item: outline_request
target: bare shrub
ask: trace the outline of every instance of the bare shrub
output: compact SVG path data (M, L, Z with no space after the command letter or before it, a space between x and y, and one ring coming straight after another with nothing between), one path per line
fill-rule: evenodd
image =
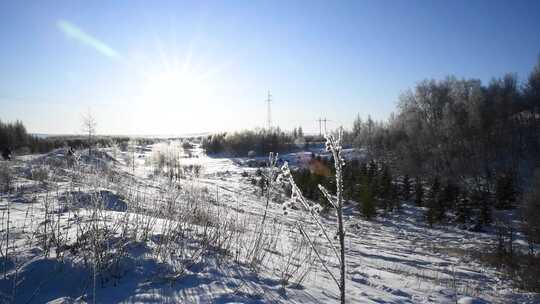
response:
M0 164L0 189L2 192L9 193L12 189L14 182L15 178L12 169L8 164L4 162L4 163Z
M275 270L276 274L279 278L283 288L291 283L299 287L310 271L313 264L317 258L311 246L308 242L306 238L291 231L288 235L288 242L283 242L279 251L279 257L277 263L277 267Z
M48 180L50 173L50 169L43 165L41 166L34 166L30 168L30 177L31 179L39 182L44 183Z

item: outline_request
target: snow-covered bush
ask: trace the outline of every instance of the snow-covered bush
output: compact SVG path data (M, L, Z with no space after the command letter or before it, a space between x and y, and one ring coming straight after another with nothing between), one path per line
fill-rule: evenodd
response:
M14 176L11 168L8 164L4 162L4 163L0 164L0 190L3 192L9 192L11 189L13 185L14 180Z
M48 167L42 166L32 166L30 170L30 175L31 179L43 183L48 179L50 174L50 170Z

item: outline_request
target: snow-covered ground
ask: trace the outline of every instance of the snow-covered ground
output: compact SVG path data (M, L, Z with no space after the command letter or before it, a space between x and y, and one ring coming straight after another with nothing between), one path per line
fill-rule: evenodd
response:
M267 199L251 181L257 177L257 168L248 167L248 159L208 157L196 147L191 158L180 155L180 166L201 165L199 174L186 175L172 181L158 173L150 160L158 149L167 149L167 144L154 146L154 151L135 152L135 167L127 165L123 159L126 153L101 150L89 156L83 152L78 165L68 166L62 151L19 158L10 165L16 178L14 192L1 194L2 219L1 224L0 301L20 303L77 303L332 303L338 301L338 290L330 275L324 271L312 249L295 227L299 222L304 226L332 270L337 274L338 266L331 249L303 210L290 210L284 215L282 202L287 199L281 191L276 191L268 205L266 221L261 225ZM493 238L492 234L469 232L453 227L427 228L421 219L422 209L405 204L401 211L372 221L362 220L352 203L346 209L346 232L347 302L356 303L540 303L540 296L516 290L495 270L481 265L469 257L468 250L484 248ZM330 236L335 234L335 217L326 213L321 219ZM303 152L282 156L282 160L301 163ZM96 256L110 264L95 264ZM361 155L361 151L347 151L352 155Z

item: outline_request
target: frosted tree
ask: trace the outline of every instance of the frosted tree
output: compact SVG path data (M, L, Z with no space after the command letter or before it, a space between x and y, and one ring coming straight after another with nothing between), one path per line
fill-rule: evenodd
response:
M273 153L269 153L267 170L262 175L261 179L259 180L261 184L261 192L266 192L265 198L266 202L263 216L261 222L259 226L259 231L252 250L252 258L253 256L252 264L255 264L255 262L260 262L261 259L259 254L263 245L264 240L263 242L265 224L268 214L268 210L271 199L272 194L274 190L275 185L275 180L279 172L279 168L277 166L279 155L278 153Z
M342 175L345 162L342 156L342 137L343 131L341 127L338 131L337 138L332 135L325 134L326 142L326 150L332 153L335 166L336 196L332 197L327 189L319 184L319 189L332 207L336 210L337 216L337 223L338 229L337 233L339 240L339 248L336 247L333 240L328 234L320 219L319 213L322 209L319 204L312 203L306 199L299 188L296 184L288 166L287 162L282 166L280 178L291 184L291 200L285 204L284 209L286 214L289 205L299 203L309 214L326 240L330 245L339 262L340 270L340 276L339 281L328 267L326 261L322 257L302 225L298 222L296 226L309 243L313 249L324 268L336 283L340 291L340 297L341 303L345 303L345 232L343 218L343 180Z
M131 138L128 143L127 147L126 160L126 165L132 168L132 172L135 172L136 162L136 155L135 155L137 147L137 140L133 138Z
M96 129L97 123L95 118L90 110L88 110L87 113L83 114L82 117L82 131L86 136L87 134L89 156L90 154L91 156L91 150L96 132Z

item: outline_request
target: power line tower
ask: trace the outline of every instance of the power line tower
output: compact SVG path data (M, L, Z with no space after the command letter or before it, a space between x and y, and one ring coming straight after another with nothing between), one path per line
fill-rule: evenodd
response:
M272 96L270 92L271 91L268 91L267 100L266 98L267 106L267 128L270 130L272 126L271 112L271 108Z
M326 135L327 129L327 122L329 122L332 120L328 120L325 116L325 118L320 118L316 120L319 124L319 136L322 136L322 123L324 123L324 132Z
M328 120L325 116L325 118L321 120L324 122L324 131L326 135L327 132L327 125L326 123L331 120Z

